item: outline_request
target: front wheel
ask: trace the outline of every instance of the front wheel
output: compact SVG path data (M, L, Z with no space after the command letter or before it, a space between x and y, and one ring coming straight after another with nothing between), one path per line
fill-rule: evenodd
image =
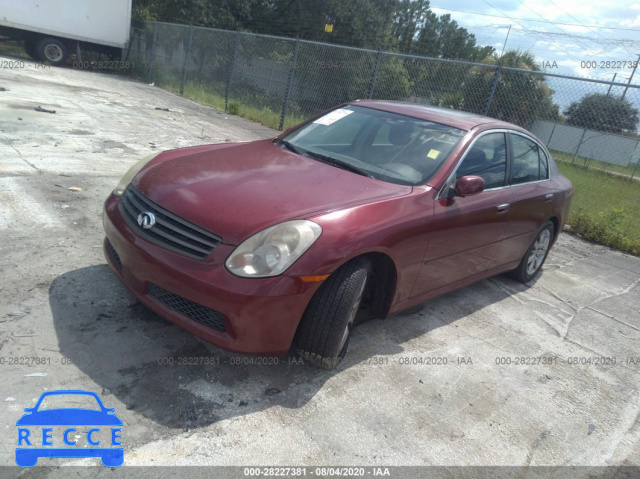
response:
M54 38L44 38L38 45L37 51L39 59L43 62L50 62L52 65L57 66L64 64L68 57L69 53L67 48L63 42Z
M320 287L312 299L300 322L294 341L295 349L303 359L317 366L327 369L332 369L337 366L346 354L350 336L366 287L371 266L369 262L361 257L344 265L334 272Z
M512 277L523 283L530 281L538 274L547 257L555 230L554 225L550 220L540 229L534 240L523 257L518 267L510 273Z
M26 448L24 449L16 449L15 454L15 461L18 466L23 467L31 467L36 466L38 460L38 456L37 451L31 450Z

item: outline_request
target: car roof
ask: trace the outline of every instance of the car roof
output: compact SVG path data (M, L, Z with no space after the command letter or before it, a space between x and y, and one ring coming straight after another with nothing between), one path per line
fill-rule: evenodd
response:
M53 391L49 391L43 392L36 403L36 407L43 401L45 397L55 395L85 395L93 397L98 401L98 403L102 405L102 402L99 397L95 392L80 390L55 390Z
M42 397L53 395L87 395L97 397L97 395L95 392L80 390L55 390L53 391L47 391L42 393L41 396Z
M404 102L381 100L356 100L348 103L348 104L381 110L434 122L458 128L467 131L479 126L483 126L497 128L507 128L512 129L530 134L530 133L518 126L513 124L484 116L466 112L451 109Z

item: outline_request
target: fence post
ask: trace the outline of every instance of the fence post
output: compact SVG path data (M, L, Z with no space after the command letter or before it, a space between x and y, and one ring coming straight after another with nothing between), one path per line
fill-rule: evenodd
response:
M633 179L635 175L637 170L640 163L640 153L639 153L636 159L636 163L633 171L631 175L631 179ZM640 144L640 140L638 140L636 144L636 149L635 147L634 153L638 151L638 147ZM633 154L632 157L633 159Z
M192 46L194 35L194 27L191 25L189 28L189 36L187 48L184 59L183 66L183 73L181 85L180 90L180 95L184 97L184 91L187 78L187 74L191 53Z
M281 132L284 128L284 125L288 108L289 100L292 92L295 73L295 70L297 66L297 60L299 49L299 39L296 39L292 63L288 77L286 91L281 114L279 129Z
M225 96L225 111L228 111L229 98L234 70L234 67L237 59L239 47L240 37L240 32L238 31L236 35L235 43L234 47L233 56L230 64L228 78Z
M583 141L586 134L587 129L586 128L584 129L578 144L576 148L576 151L572 160L572 164L574 164L576 159L578 155L579 149L582 144ZM586 159L585 162L586 164Z
M147 83L152 83L153 79L153 69L155 61L156 49L157 40L158 32L158 23L154 21L154 27L153 40L150 58L149 62L148 75L148 79Z
M268 85L267 89L267 93L270 93L274 72L274 70L273 65L270 70L269 82Z
M552 131L546 143L547 148L550 148L551 141L553 137L557 124L558 123L554 121Z
M382 56L382 50L380 46L379 48L374 68L372 76L368 98L373 100L373 96L381 62Z
M492 81L491 85L488 99L484 109L483 115L488 116L490 109L491 104L497 87L501 74L501 67L503 66L499 62L497 66L496 72Z
M631 83L637 68L638 64L640 61L640 55L639 53L637 61L634 63L634 67L623 92L622 97L621 95L621 100L624 100L629 86Z

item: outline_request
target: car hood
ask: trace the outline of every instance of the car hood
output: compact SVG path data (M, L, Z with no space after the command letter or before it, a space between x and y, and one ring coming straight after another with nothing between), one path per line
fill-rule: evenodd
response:
M132 184L149 199L178 216L222 237L224 243L236 245L262 229L290 219L304 217L316 213L408 194L413 190L410 186L391 184L352 173L291 152L273 144L272 139L228 146L213 145L209 150L166 152L153 161L136 176Z

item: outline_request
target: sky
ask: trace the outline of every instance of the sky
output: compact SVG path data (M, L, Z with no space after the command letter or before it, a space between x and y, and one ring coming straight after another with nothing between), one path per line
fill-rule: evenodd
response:
M476 35L478 45L492 45L499 53L506 46L507 50L518 49L531 51L547 72L612 81L626 83L632 74L633 62L637 62L640 51L640 0L473 0L431 0L431 9L439 15L449 13L458 24ZM640 85L640 67L632 79L633 84Z

